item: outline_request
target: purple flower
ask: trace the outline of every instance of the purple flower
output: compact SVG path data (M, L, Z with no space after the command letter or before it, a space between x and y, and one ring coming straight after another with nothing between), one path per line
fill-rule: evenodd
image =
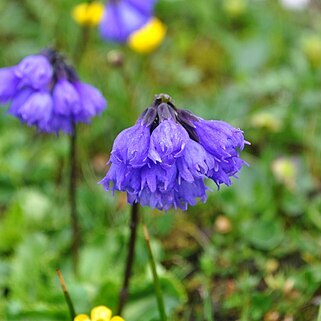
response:
M10 67L8 68L4 68L0 69L0 103L7 103L7 101L11 100L16 92L19 81L19 80L14 73L15 69L14 67Z
M168 95L161 94L156 96L152 106L146 109L134 126L124 130L115 138L110 159L111 166L104 179L100 182L106 190L126 191L129 204L139 203L143 206L148 206L162 210L173 208L187 209L189 205L195 205L198 199L204 203L207 197L206 193L207 189L204 182L206 178L212 179L218 187L222 184L230 185L232 176L237 174L245 163L239 156L240 152L248 142L244 140L243 132L222 121L207 121L194 115L188 111L177 109Z
M16 76L19 80L19 86L22 87L27 86L31 87L35 89L44 89L48 88L53 75L53 69L48 59L43 55L32 55L25 58L16 66L15 71Z
M106 5L99 27L101 35L104 39L116 42L125 42L131 33L137 30L147 23L150 18L152 17L153 13L154 6L157 0L110 0Z
M143 167L146 163L149 149L150 141L149 129L140 122L139 122L134 126L129 128L122 131L115 139L111 154L111 162L117 164L123 164L135 168Z
M45 50L40 54L26 57L17 65L12 67L0 69L0 103L12 102L8 111L23 122L30 126L35 125L40 131L57 133L60 131L67 133L72 133L75 124L79 122L89 123L91 118L101 113L106 106L106 102L101 93L95 88L88 84L81 82L73 68L67 64L61 54L54 50Z
M30 126L33 125L37 126L40 130L44 131L48 131L48 124L52 110L53 106L53 102L51 97L49 93L45 91L36 91L31 93L17 111L16 115Z
M154 163L158 162L164 164L172 165L178 157L179 157L183 154L185 146L189 139L188 133L181 125L177 123L172 119L166 119L160 123L151 134L151 137L148 156Z

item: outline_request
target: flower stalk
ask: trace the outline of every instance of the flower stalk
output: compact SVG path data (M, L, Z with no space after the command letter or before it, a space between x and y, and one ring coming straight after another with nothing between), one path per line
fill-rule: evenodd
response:
M76 151L77 133L75 124L73 132L69 137L70 141L70 145L69 162L70 167L69 190L70 214L72 233L72 247L71 245L72 252L73 266L75 274L77 274L77 270L79 257L80 235L80 230L79 221L77 213L77 203L76 199L77 183L77 149Z
M72 229L72 247L71 245L72 252L73 266L75 274L77 274L79 255L79 248L81 240L80 226L77 211L77 144L77 128L76 123L74 120L72 123L72 132L70 135L70 146L69 161L70 167L69 190L70 214L71 225ZM89 41L90 33L90 28L87 26L83 26L80 33L79 37L74 49L73 58L75 65L79 66L85 50Z
M146 225L144 224L143 226L144 236L148 252L150 265L152 271L154 284L155 291L158 307L160 318L161 321L167 321L167 317L166 315L163 297L161 288L157 272L156 264L154 258L151 247L150 243L150 239L148 231Z
M128 289L134 261L135 244L136 244L137 229L139 218L139 211L138 204L135 202L131 208L130 237L128 245L128 251L125 269L124 272L124 276L122 288L119 295L119 302L117 312L118 315L122 315L123 309L128 297Z
M73 321L76 315L73 303L66 286L66 284L61 271L62 270L58 269L56 271L61 285L66 302L68 306L71 319L71 321Z

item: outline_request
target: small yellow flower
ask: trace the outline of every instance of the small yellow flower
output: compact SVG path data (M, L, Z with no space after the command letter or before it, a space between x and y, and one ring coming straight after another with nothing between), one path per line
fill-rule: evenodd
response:
M74 319L74 321L91 321L89 317L88 316L84 314L79 314L81 315L77 315Z
M160 45L164 38L166 33L166 26L158 19L154 17L145 25L140 29L136 31L131 34L128 40L128 44L130 48L139 53L145 54L149 53L153 51Z
M116 316L112 317L112 313L111 309L110 309L105 306L97 306L91 310L91 317L88 316L84 314L77 315L74 319L74 321L125 321L122 317L118 316Z
M122 317L118 316L114 316L110 321L125 321Z
M108 308L104 306L97 306L91 310L91 321L110 321L112 315L112 311Z
M94 1L90 3L82 3L74 7L72 11L72 16L75 21L79 24L85 26L96 26L100 22L103 15L104 8L103 4L97 1Z

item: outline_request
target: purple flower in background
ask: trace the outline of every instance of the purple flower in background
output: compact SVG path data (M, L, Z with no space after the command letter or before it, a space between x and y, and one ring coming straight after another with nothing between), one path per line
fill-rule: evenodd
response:
M73 68L65 62L64 57L55 50L49 49L43 51L37 55L32 55L25 58L17 65L12 67L0 69L0 103L6 103L11 102L9 112L30 126L35 125L40 131L57 133L60 131L67 133L72 133L75 124L79 122L89 123L91 118L101 113L106 106L106 102L101 93L94 87L88 84L81 82Z
M177 109L168 95L161 94L156 96L153 104L144 111L135 125L122 131L116 138L114 142L109 162L111 166L104 179L100 182L106 190L126 191L129 204L139 203L143 206L148 206L162 210L167 210L173 207L186 210L189 205L195 205L197 200L205 201L207 188L204 183L205 178L212 179L218 187L222 184L231 185L231 177L236 175L245 163L239 156L239 152L243 150L245 144L250 144L244 140L243 132L222 121L212 120L208 121L196 116L189 111Z
M116 42L126 42L130 34L140 28L148 22L153 15L154 6L157 0L109 0L106 5L99 27L101 35L104 39Z

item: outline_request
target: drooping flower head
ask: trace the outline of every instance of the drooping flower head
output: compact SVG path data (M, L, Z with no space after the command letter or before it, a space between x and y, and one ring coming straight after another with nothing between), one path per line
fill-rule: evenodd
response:
M212 179L218 187L222 184L231 185L231 177L238 173L245 162L239 157L239 153L247 142L244 139L243 132L222 121L214 120L205 120L186 110L177 109L172 100L167 94L156 95L152 105L145 110L139 118L135 125L122 131L116 138L114 142L109 162L111 166L104 179L100 182L106 190L125 191L130 204L139 203L143 206L167 210L173 207L186 210L189 205L195 205L197 200L205 201L207 188L204 183L205 178Z
M109 0L106 4L102 19L99 26L100 32L102 37L107 40L117 42L126 42L131 33L139 29L149 21L153 14L154 6L157 0Z
M106 102L101 93L94 87L80 81L73 67L67 64L63 56L58 52L52 49L47 49L36 55L27 56L16 66L0 69L0 103L11 103L9 110L10 113L18 118L24 123L36 126L40 131L57 133L60 131L67 133L72 133L74 125L79 122L88 123L93 116L100 114L106 106Z

